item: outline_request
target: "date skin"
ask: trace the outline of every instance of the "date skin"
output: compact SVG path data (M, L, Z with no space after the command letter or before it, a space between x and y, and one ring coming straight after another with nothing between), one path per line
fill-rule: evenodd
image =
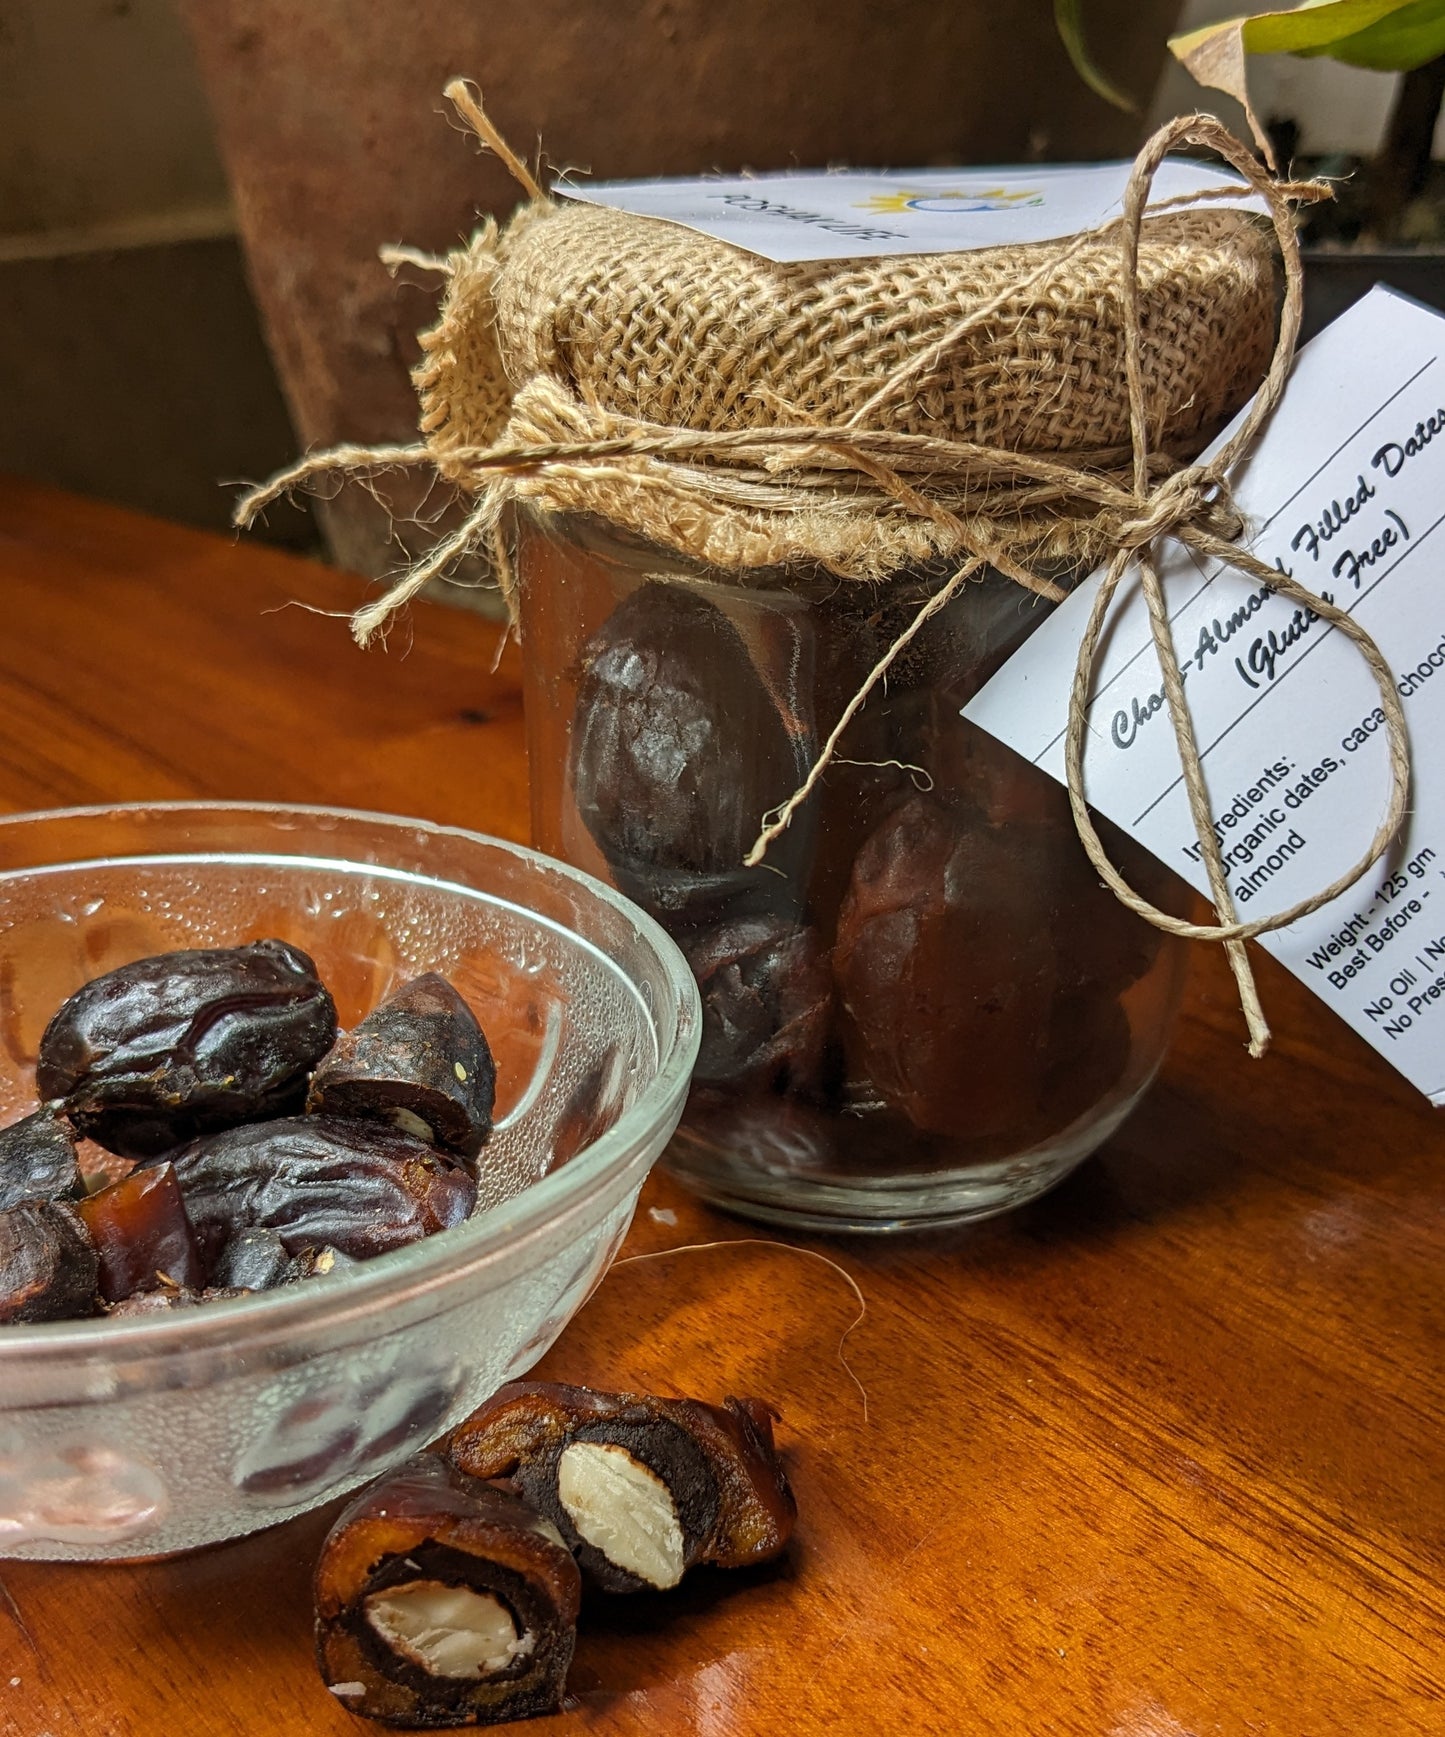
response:
M97 1257L84 1226L73 1208L64 1202L24 1201L0 1214L0 1324L35 1323L88 1316L94 1312L97 1298Z
M104 1302L116 1303L137 1293L168 1287L199 1289L205 1278L195 1237L172 1164L162 1163L142 1169L82 1200L76 1208L95 1246L99 1265L99 1291Z
M0 1212L26 1200L79 1199L85 1190L76 1155L74 1132L66 1121L49 1106L0 1131Z
M314 1590L318 1665L326 1683L354 1687L340 1700L351 1712L411 1729L497 1723L556 1711L561 1703L574 1645L581 1586L578 1567L555 1531L513 1492L469 1479L436 1455L423 1455L363 1493L342 1512L325 1540L316 1570ZM523 1648L507 1668L470 1677L434 1674L390 1645L367 1613L388 1592L429 1586L461 1587L497 1601L511 1616Z
M399 1127L445 1152L474 1161L490 1131L495 1092L495 1068L488 1044L470 1007L448 981L437 973L428 973L401 986L353 1030L341 1036L313 1075L306 1103L307 1112L375 1120Z
M289 1255L325 1246L359 1260L382 1254L464 1221L474 1205L477 1185L468 1172L444 1159L424 1143L382 1124L319 1116L299 1116L235 1128L197 1140L170 1155L208 1272L225 1244L246 1228L261 1225L276 1232Z
M336 1039L335 1006L307 954L277 939L236 948L186 950L138 960L93 980L62 1004L42 1036L35 1080L42 1099L61 1099L76 1130L123 1157L150 1158L199 1135L301 1109L309 1074Z
M781 919L762 916L721 923L688 942L684 949L701 991L703 1011L702 1040L694 1077L696 1083L807 1094L819 1084L832 1007L832 982L827 956L816 930Z
M930 797L912 797L879 826L859 851L838 925L833 965L846 1018L850 1058L887 1102L925 1131L965 1138L1004 1134L1029 1124L1048 1059L1049 1017L1057 979L1056 948L1045 918L1051 841L1029 827L1003 828L969 825Z

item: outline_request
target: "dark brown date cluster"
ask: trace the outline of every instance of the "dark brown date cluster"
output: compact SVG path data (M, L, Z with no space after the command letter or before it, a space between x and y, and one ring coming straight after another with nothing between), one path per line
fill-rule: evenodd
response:
M577 811L620 886L661 921L686 953L703 995L703 1034L691 1108L695 1120L714 1108L772 1104L777 1117L831 1110L898 1130L898 1163L908 1168L920 1139L978 1152L1027 1146L1065 1128L1121 1082L1131 1061L1132 1031L1121 997L1154 963L1160 935L1114 899L1079 847L1066 795L1053 781L965 721L958 711L1026 629L1015 588L964 599L932 620L850 728L846 754L758 869L740 867L764 816L789 796L818 750L813 711L830 724L913 615L918 603L878 605L862 586L814 600L802 636L796 607L773 615L754 600L734 608L716 593L653 580L628 595L583 648L568 773ZM1160 873L1135 851L1125 866L1145 893L1165 897ZM1131 847L1110 831L1116 861Z
M0 1132L0 1323L153 1314L324 1274L460 1223L476 1203L476 1159L491 1127L495 1075L489 1047L469 1006L442 977L430 973L404 985L349 1033L338 1036L335 1004L307 954L278 939L233 948L186 950L138 960L89 982L58 1009L42 1036L35 1073L42 1109ZM83 1136L130 1163L128 1173L88 1193L76 1149Z
M504 1722L554 1711L561 1705L584 1584L610 1594L670 1590L696 1564L741 1568L779 1556L792 1533L797 1508L773 1442L774 1410L762 1401L727 1399L722 1406L545 1383L508 1385L453 1433L440 1452L424 1454L362 1494L339 1516L323 1547L315 1578L316 1642L321 1674L334 1695L354 1713L413 1728Z

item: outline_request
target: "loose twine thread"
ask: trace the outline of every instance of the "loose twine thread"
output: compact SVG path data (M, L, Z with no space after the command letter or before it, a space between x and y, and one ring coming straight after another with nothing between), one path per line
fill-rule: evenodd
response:
M528 479L576 480L633 497L639 489L684 505L743 506L785 514L805 499L811 510L846 517L883 511L935 527L965 558L877 662L846 707L798 789L769 816L744 862L755 867L815 790L849 725L916 635L970 581L991 567L1044 600L1059 601L1066 591L1030 565L1042 559L1108 557L1078 654L1069 701L1065 761L1071 810L1080 839L1098 874L1127 908L1168 934L1223 944L1234 975L1254 1057L1264 1053L1271 1038L1243 941L1287 926L1324 907L1360 880L1384 856L1405 815L1410 757L1403 711L1389 666L1374 640L1350 615L1237 543L1245 530L1227 479L1272 416L1291 370L1302 311L1302 265L1290 205L1330 196L1324 184L1275 180L1216 119L1199 115L1176 119L1154 134L1134 161L1120 217L1048 250L1036 270L972 310L902 364L843 422L829 427L800 417L765 428L698 430L648 422L580 402L550 377L529 379L514 393L507 432L496 445L435 451L428 444L371 448L349 445L309 456L240 499L234 517L241 527L294 486L325 474L391 466L436 465L479 497L461 525L378 599L352 616L353 634L363 646L432 579L477 547L488 546L509 604L514 588L502 528L506 510ZM1240 922L1217 836L1159 573L1158 544L1168 536L1219 565L1234 568L1338 629L1358 648L1378 686L1386 726L1391 786L1386 812L1361 859L1319 891L1272 916ZM1285 294L1277 341L1266 377L1236 432L1209 463L1175 467L1167 455L1152 452L1145 395L1139 273L1140 232L1146 214L1237 199L1234 189L1213 189L1149 204L1154 175L1168 153L1192 147L1210 150L1230 164L1266 202L1283 263ZM1130 421L1129 463L1122 472L1108 468L1116 453L1075 454L1072 461L878 426L882 412L1002 307L1111 233L1118 236L1123 345ZM1109 858L1087 809L1083 763L1092 672L1110 605L1128 573L1137 570L1217 922L1197 925L1162 911L1132 889ZM485 145L498 153L538 208L548 198L461 80L445 93ZM454 264L400 248L388 250L389 260L454 270Z
M624 1257L613 1262L609 1274L631 1265L666 1259L678 1255L710 1252L747 1247L763 1248L791 1258L803 1258L821 1263L841 1278L851 1292L859 1310L840 1337L836 1349L836 1360L859 1393L862 1419L865 1425L870 1421L868 1393L845 1352L848 1339L863 1324L868 1312L866 1299L859 1283L840 1263L815 1250L762 1238L744 1237L680 1245Z

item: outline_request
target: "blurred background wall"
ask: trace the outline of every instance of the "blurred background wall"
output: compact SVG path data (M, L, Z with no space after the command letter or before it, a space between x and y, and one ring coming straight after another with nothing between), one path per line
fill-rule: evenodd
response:
M292 449L293 431L247 283L233 209L196 63L173 0L0 0L0 467L196 524L222 525L232 496L221 480L264 473ZM285 542L315 541L308 514L284 510L272 517L272 535Z
M0 467L199 524L224 525L237 479L261 477L306 446L411 438L415 412L406 373L435 302L435 282L407 268L393 281L375 254L390 239L445 252L487 211L511 209L513 186L442 114L441 86L458 71L480 80L493 116L518 147L607 176L850 162L903 163L1104 157L1130 153L1149 124L1201 103L1187 75L1164 67L1164 36L1181 21L1179 0L1084 0L1095 58L1142 106L1134 117L1111 109L1079 83L1056 41L1050 0L450 0L0 0ZM1330 65L1277 60L1259 63L1260 108L1299 119L1304 150L1368 150L1390 99L1391 80ZM401 558L387 515L361 490L319 510L334 555L364 572L386 571ZM318 532L306 510L273 509L267 535L312 547ZM1188 0L1183 21L1200 23L1234 8ZM391 500L403 524L420 504L403 494Z

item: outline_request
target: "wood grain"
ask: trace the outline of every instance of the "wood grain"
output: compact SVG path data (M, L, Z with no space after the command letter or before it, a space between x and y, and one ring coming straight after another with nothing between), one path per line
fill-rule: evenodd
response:
M1248 1061L1227 971L1201 953L1175 1047L1150 1098L1101 1155L1034 1207L971 1230L874 1243L801 1239L856 1275L869 1312L846 1346L868 1410L837 1357L856 1305L841 1279L776 1237L703 1209L662 1176L649 1183L626 1254L730 1238L735 1246L618 1266L541 1367L552 1378L776 1398L802 1514L797 1543L777 1569L690 1581L677 1596L588 1609L566 1712L536 1732L1024 1734L1057 1737L1438 1737L1445 1732L1445 1440L1441 1384L1445 1123L1354 1036L1267 959L1257 961L1278 1045L1262 1063ZM527 832L517 661L488 676L497 630L469 614L421 606L384 657L355 651L340 623L299 609L347 609L360 583L289 559L19 485L0 485L0 806L192 795L337 802L417 813L518 838ZM0 1573L0 1732L6 1737L257 1737L366 1730L325 1693L310 1660L308 1578L326 1514L166 1564L89 1568L9 1562Z

